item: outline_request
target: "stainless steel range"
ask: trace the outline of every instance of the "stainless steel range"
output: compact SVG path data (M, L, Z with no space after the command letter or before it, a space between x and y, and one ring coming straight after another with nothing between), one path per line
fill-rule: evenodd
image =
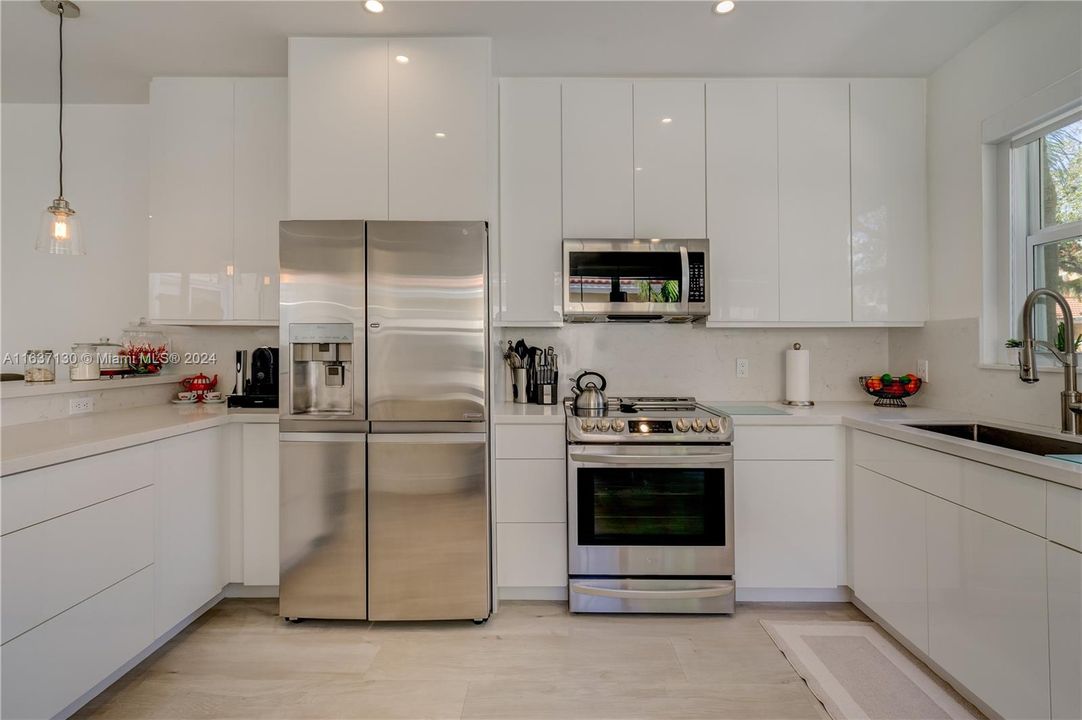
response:
M602 416L578 417L571 401L564 403L567 417L569 593L571 612L732 613L735 605L734 560L732 418L699 405L694 398L627 397L608 400Z

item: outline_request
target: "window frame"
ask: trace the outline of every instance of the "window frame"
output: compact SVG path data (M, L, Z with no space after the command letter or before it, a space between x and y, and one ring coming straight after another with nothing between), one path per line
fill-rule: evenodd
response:
M1008 177L1010 204L1009 239L1010 314L1009 331L1011 337L1021 338L1021 312L1025 299L1035 286L1034 251L1041 246L1082 236L1082 221L1062 223L1048 227L1042 227L1042 180L1040 160L1040 143L1044 136L1070 124L1082 121L1082 104L1064 112L1049 120L1030 127L1003 143L1008 153ZM1049 323L1045 315L1047 308L1042 304L1036 308L1038 327ZM1009 364L1011 353L1001 346L998 359ZM1038 357L1039 366L1055 366L1050 357Z

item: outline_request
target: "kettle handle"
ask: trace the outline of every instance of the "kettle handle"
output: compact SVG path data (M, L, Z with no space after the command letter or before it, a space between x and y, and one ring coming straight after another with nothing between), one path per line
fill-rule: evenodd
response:
M595 371L589 370L585 370L575 378L575 384L573 391L577 389L580 393L583 389L582 384L583 377L593 376L597 378L601 381L601 385L597 389L603 392L607 386L607 382L604 376Z

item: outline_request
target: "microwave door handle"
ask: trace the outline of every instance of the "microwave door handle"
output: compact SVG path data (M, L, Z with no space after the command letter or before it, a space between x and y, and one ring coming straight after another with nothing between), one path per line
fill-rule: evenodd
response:
M629 599L680 599L709 598L727 595L733 592L734 586L730 584L697 588L666 590L641 590L603 587L584 583L575 583L571 585L573 591L583 594L607 597Z
M688 252L686 246L680 246L681 266L681 305L686 309L689 304L690 264Z
M570 458L573 462L596 464L625 465L636 465L640 466L651 465L673 466L680 465L710 466L727 464L732 461L731 453L719 454L701 454L662 456L652 455L618 455L579 453L571 453Z

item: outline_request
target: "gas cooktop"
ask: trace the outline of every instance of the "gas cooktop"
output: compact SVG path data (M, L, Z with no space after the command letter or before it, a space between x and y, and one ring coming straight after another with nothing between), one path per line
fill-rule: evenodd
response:
M568 443L699 444L706 443L719 444L732 442L732 422L729 416L701 405L692 397L621 397L608 400L605 414L599 417L576 417L572 401L565 401Z

